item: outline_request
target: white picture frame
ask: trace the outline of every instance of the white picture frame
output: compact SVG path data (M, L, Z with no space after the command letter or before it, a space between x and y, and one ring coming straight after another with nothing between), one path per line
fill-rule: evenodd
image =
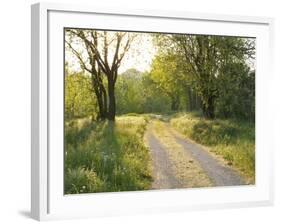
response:
M86 6L42 3L38 3L31 6L32 46L32 112L31 185L31 214L34 219L43 220L89 217L120 215L144 213L182 211L198 209L241 207L269 205L273 204L273 157L271 136L269 131L270 111L266 106L268 99L272 76L271 65L273 42L273 19L269 18L180 12L114 9L98 9L93 6ZM171 32L180 33L213 34L241 36L252 36L257 38L256 109L256 184L252 186L225 187L194 189L168 190L133 192L88 194L67 196L63 195L62 181L63 167L63 137L62 133L63 125L63 100L62 96L63 90L63 42L63 27L80 27L122 30Z

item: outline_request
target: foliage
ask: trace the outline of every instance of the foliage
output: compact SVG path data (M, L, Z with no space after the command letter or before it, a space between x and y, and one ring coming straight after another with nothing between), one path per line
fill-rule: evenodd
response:
M66 33L65 44L72 52L76 57L82 70L91 74L92 86L98 102L98 118L101 119L115 120L116 107L115 96L115 85L118 75L118 70L125 55L129 49L135 35L129 32L119 32L101 31L81 29L66 29ZM107 82L107 89L104 87L103 78L106 78ZM86 60L85 60L81 51L80 53L81 47L86 55ZM73 44L75 41L79 43L79 47L74 47Z
M147 121L146 117L125 116L117 117L115 124L114 122L102 121L93 123L86 119L82 120L78 119L70 122L66 125L65 132L65 194L76 193L103 192L137 190L149 189L151 184L151 178L150 155L148 150L145 146L142 139L146 127Z
M223 74L218 81L219 90L219 94L218 98L216 102L216 112L220 117L229 118L237 118L246 120L251 121L255 121L255 73L249 70L249 67L242 63L232 63L224 66Z
M132 68L120 74L119 67L123 63L136 35L143 35L139 33L89 30L79 29L67 29L65 38L66 54L72 54L81 67L81 72L72 72L68 65L71 61L66 61L65 72L65 194L79 193L138 190L151 189L151 160L149 152L143 141L143 136L149 119L160 119L165 123L172 117L171 123L176 129L197 142L210 147L212 151L222 157L247 177L250 183L254 183L255 163L255 135L254 131L255 111L255 70L253 61L255 57L255 39L251 38L217 36L205 35L161 34L153 34L153 47L156 53L151 62L151 69L143 73ZM146 60L144 57L137 60Z
M254 57L255 51L255 45L253 40L248 38L226 37L206 35L181 35L176 34L172 35L158 35L158 38L162 46L163 42L166 49L164 52L173 52L173 54L180 55L185 61L184 67L189 80L192 85L192 87L201 98L201 106L205 117L213 119L215 116L215 107L216 101L219 95L220 88L219 84L222 77L227 76L231 73L233 68L237 71L240 68L239 63L243 63L247 60ZM230 64L232 66L230 70L228 70ZM234 68L237 64L238 66ZM227 83L228 85L232 83Z
M81 117L92 116L96 117L96 113L97 103L94 94L91 89L91 81L89 76L83 75L82 73L72 74L68 74L67 72L65 79L65 118L68 119Z
M117 81L116 86L116 98L117 110L117 114L125 114L130 112L137 113L142 113L143 111L142 105L144 100L143 96L142 73L134 69L130 69L120 75Z
M157 89L160 90L170 98L171 106L171 111L178 111L180 108L180 102L183 89L188 85L185 81L184 72L181 66L181 58L180 58L173 54L158 54L154 59L152 65L150 76L154 82Z
M130 69L120 75L117 81L116 86L116 94L117 114L138 113L142 114L145 113L164 113L170 110L170 99L163 91L158 89L155 83L151 78L150 73L142 73L134 69Z
M171 120L171 125L183 134L197 142L210 147L212 152L222 156L227 161L229 165L232 165L238 169L247 179L249 183L254 183L255 179L255 128L254 124L243 121L231 120L221 120L217 119L213 120L207 120L200 117L196 117L189 114L182 114Z
M67 29L65 43L68 50L74 55L79 63L84 75L88 73L91 81L91 88L96 100L95 118L114 120L116 114L132 112L141 113L176 111L201 109L205 117L211 119L216 117L239 118L254 120L254 103L255 99L254 82L255 74L253 61L255 57L255 39L249 38L204 35L162 34L152 34L154 42L154 47L157 51L151 65L151 70L146 73L140 73L133 68L120 75L118 69L135 38L141 34L126 32L100 31L83 29ZM75 117L73 105L69 104L68 109L73 111L66 117ZM170 104L170 109L166 109L166 104ZM161 101L165 106L161 106Z

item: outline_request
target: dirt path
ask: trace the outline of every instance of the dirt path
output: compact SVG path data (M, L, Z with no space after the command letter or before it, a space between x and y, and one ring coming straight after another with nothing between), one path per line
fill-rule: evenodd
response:
M197 187L220 186L224 186L243 185L244 183L242 179L237 172L224 164L212 155L200 145L186 139L179 134L166 123L158 120L153 120L148 127L145 136L146 143L151 151L153 166L153 175L154 181L152 185L152 189L170 189L174 188Z
M182 187L180 183L174 175L172 165L168 155L164 147L156 138L151 132L148 137L148 143L150 147L152 155L153 161L153 171L154 181L152 185L152 189L157 189L161 188L163 189L178 188Z

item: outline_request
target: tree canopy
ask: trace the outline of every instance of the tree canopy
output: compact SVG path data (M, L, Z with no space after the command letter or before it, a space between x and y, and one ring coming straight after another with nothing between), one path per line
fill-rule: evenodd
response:
M198 110L207 118L212 119L216 117L235 118L254 120L255 114L255 38L250 38L206 35L176 34L151 34L155 54L152 59L150 69L146 71L139 71L133 68L121 73L119 71L120 65L126 62L125 56L132 45L137 45L134 40L143 33L103 31L76 29L66 29L65 45L79 63L81 71L66 76L66 111L67 117L78 116L94 115L95 119L106 119L114 121L116 114L133 113L167 113ZM138 61L147 59L135 55ZM92 105L85 109L85 104ZM139 46L139 50L147 51ZM84 112L80 114L79 109Z

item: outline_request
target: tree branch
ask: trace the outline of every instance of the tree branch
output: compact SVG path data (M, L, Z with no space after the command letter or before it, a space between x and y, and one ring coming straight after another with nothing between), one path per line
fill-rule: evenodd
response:
M89 72L90 73L91 73L91 69L89 69L86 65L86 63L85 63L77 50L75 50L69 42L65 40L65 42L77 58L79 61L81 68Z

